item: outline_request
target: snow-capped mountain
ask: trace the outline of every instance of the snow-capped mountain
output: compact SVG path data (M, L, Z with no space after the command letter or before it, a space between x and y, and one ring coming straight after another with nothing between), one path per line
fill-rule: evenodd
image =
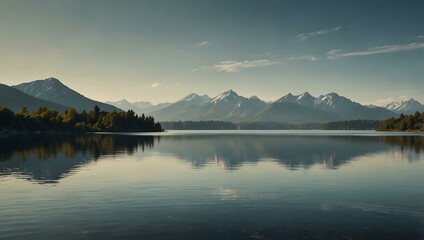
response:
M275 101L280 103L283 102L289 102L298 104L314 108L318 108L318 107L322 102L322 101L314 97L307 92L305 92L299 95L294 95L290 93L286 95Z
M209 102L211 98L207 95L199 96L198 94L192 93L172 104L161 109L151 112L151 114L160 120L192 120L192 112L199 107L200 107Z
M193 111L191 116L196 120L225 120L239 118L235 117L233 113L238 106L247 98L240 96L232 90L228 90L217 96L213 98L208 102Z
M217 105L230 105L232 106L237 104L247 98L245 98L240 96L235 92L232 90L228 90L217 96L213 98L210 102L211 103Z
M206 95L200 96L197 94L190 94L167 107L150 113L158 119L163 121L188 120L220 120L237 118L232 113L240 103L247 99L238 95L235 91L229 90L213 98Z
M102 110L107 111L112 111L114 110L121 111L120 109L111 105L90 99L71 89L62 83L57 79L52 77L44 80L38 80L26 83L23 83L12 87L34 97L63 105L67 107L71 107L75 109L80 112L84 110L88 112L92 110L96 105Z
M356 105L360 105L360 104L352 102L351 100L345 97L337 95L339 94L332 92L324 95L320 95L317 99L322 102L321 103L320 107L324 110L331 111L337 111L344 108L353 106L352 105L352 104Z
M243 99L240 103L237 104L229 114L227 118L227 120L235 120L243 118L248 118L256 114L263 109L269 105L269 104L263 101L256 96L251 96L253 97Z
M211 99L212 98L207 95L205 95L199 96L198 94L192 93L187 96L183 98L176 102L183 102L193 104L193 105L200 106L210 101Z
M338 95L337 93L332 92L324 95L320 95L317 99L321 101L320 105L317 105L319 109L340 116L344 120L360 119L377 120L384 120L397 115L386 109L379 107L371 108L364 106L349 99L343 96Z
M401 113L408 114L413 114L418 111L419 112L424 112L424 105L412 98L410 99L405 101L395 102L390 103L384 106L383 107L393 112L401 114Z

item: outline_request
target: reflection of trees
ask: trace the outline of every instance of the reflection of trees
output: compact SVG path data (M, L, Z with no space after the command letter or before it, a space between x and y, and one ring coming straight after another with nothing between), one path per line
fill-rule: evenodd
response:
M402 152L403 151L410 150L414 150L418 153L424 150L424 136L381 136L380 139L383 142L392 146L399 146Z
M424 151L424 136L383 136L379 138L381 139L380 140L385 143L392 146L394 153L399 153L402 158L407 159L407 160L412 162L416 161L420 159L420 153Z
M252 163L260 161L262 159L273 159L289 169L309 168L314 165L321 165L326 168L332 169L337 168L347 163L357 157L378 152L387 151L390 147L381 138L364 136L255 136L229 136L231 135L217 136L212 135L210 136L177 136L164 138L161 144L155 148L158 152L170 153L190 162L194 167L199 168L204 167L208 164L215 162L223 166L227 169L236 169L244 163ZM388 137L393 144L403 146L407 148L416 148L419 140L407 139L412 137L397 138Z
M153 148L154 144L154 138L146 136L141 137L113 135L91 135L29 135L7 138L0 138L1 143L0 148L0 175L16 173L20 174L25 177L36 181L49 182L55 182L65 175L70 173L80 166L84 165L90 161L98 159L105 155L126 154L130 155L139 150L144 151L145 148Z

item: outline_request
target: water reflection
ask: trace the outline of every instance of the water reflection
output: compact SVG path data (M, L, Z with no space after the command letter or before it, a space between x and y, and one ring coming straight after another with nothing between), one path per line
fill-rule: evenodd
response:
M155 150L164 153L171 154L191 163L193 167L198 168L206 167L209 164L214 162L224 166L225 169L234 170L246 163L255 163L265 159L269 159L279 162L282 166L292 170L307 168L318 164L329 169L336 169L341 166L358 157L379 152L392 151L398 151L407 157L411 161L420 159L418 153L424 149L423 137L416 136L394 137L389 136L381 137L359 136L233 136L225 135L223 136L178 136L163 138L161 144L156 145Z
M0 139L0 175L4 176L7 175L16 174L23 178L41 183L55 183L60 179L75 171L80 167L91 161L95 161L104 156L120 154L124 154L131 155L138 151L142 151L153 148L154 144L153 137L143 136L145 137L89 135L26 135L22 136Z
M318 165L328 169L336 169L361 156L383 152L392 152L399 153L411 162L420 159L419 153L424 150L424 137L418 136L306 136L261 136L239 135L204 135L154 137L148 136L106 135L81 135L77 136L67 135L29 135L10 138L0 138L0 176L16 175L18 177L41 183L56 183L62 178L77 171L82 166L106 156L142 154L138 157L143 158L142 153L147 150L161 155L174 156L189 163L195 168L203 168L216 163L229 170L235 170L244 164L256 163L264 159L274 161L291 170L310 168L311 166Z

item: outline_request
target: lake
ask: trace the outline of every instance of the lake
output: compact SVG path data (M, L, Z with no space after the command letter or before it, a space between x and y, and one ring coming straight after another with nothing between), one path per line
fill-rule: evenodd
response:
M424 239L424 134L382 133L370 131L171 131L166 133L65 135L34 135L0 138L0 239L397 239Z

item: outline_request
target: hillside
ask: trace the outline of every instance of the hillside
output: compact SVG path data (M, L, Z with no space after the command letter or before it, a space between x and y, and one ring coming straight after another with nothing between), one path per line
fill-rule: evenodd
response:
M34 111L41 107L45 107L58 110L60 112L64 112L67 108L67 107L59 104L44 100L28 95L16 89L0 83L0 106L8 108L13 111L20 111L23 107L27 107L29 111Z
M97 105L101 110L108 111L120 111L122 110L111 105L90 99L86 97L72 89L68 87L55 78L49 78L44 80L38 80L13 86L12 87L34 97L56 103L65 106L74 108L78 111L90 111Z

